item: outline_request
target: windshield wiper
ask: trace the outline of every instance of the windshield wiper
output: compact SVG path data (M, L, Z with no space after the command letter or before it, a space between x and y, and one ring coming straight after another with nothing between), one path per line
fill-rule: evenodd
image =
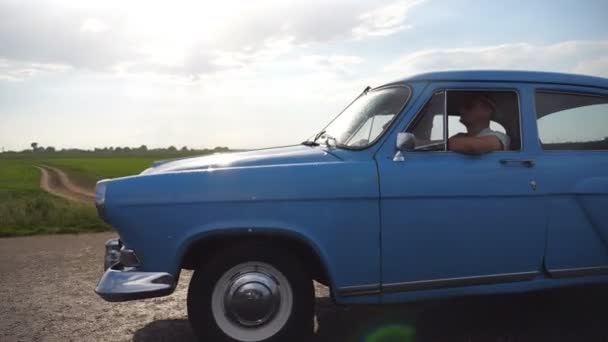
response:
M323 130L316 134L312 140L307 140L302 142L301 144L307 146L318 146L320 145L317 141L322 135L326 133L326 130Z
M301 145L308 146L319 146L319 143L316 142L312 140L308 140L301 142Z
M316 141L320 139L320 138L324 136L325 138L323 143L328 147L340 147L340 145L335 137L331 136L332 135L327 134L325 130L323 130L317 134L313 140L307 140L302 142L301 144L307 146L318 146L322 144ZM333 145L330 145L330 141L333 141Z
M326 133L326 130L323 130L321 131L315 135L315 136L313 140L313 142L316 142L320 137Z

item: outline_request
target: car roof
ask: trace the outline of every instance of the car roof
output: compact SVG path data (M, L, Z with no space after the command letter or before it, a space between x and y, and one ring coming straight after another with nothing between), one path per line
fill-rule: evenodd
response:
M478 81L509 82L542 83L564 84L603 88L608 88L608 79L599 77L573 74L550 72L528 71L500 70L459 70L455 71L443 71L424 73L407 77L396 82L390 83L400 83L416 81Z

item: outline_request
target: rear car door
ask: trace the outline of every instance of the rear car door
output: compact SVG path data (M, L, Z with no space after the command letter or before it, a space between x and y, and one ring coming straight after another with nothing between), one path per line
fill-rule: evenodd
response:
M546 195L548 202L548 225L545 267L553 277L563 277L604 274L608 273L608 95L606 90L568 86L538 85L534 91L540 150L537 171L539 175L539 193Z

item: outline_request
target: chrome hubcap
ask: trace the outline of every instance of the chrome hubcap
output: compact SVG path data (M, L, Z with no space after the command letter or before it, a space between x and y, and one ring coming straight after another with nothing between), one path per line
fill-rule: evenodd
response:
M211 309L216 324L226 335L236 340L246 342L255 342L267 340L281 331L289 319L293 308L294 300L291 286L284 274L270 264L259 262L244 262L229 269L218 280L213 291L211 301Z
M256 271L239 275L231 280L231 284L227 288L225 295L225 310L230 319L246 327L256 327L264 324L273 318L276 313L281 301L277 281L269 275Z

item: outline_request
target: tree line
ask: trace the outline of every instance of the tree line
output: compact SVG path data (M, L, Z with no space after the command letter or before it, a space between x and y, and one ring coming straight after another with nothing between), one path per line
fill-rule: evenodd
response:
M112 146L100 148L87 149L75 148L67 148L57 149L52 146L43 146L36 142L30 143L31 149L25 149L21 151L4 151L1 153L105 153L110 154L117 153L144 153L148 152L153 153L177 153L206 152L227 152L231 150L227 147L219 146L212 148L196 149L185 146L178 148L172 145L165 148L149 148L145 145L140 145L139 147L119 146Z

